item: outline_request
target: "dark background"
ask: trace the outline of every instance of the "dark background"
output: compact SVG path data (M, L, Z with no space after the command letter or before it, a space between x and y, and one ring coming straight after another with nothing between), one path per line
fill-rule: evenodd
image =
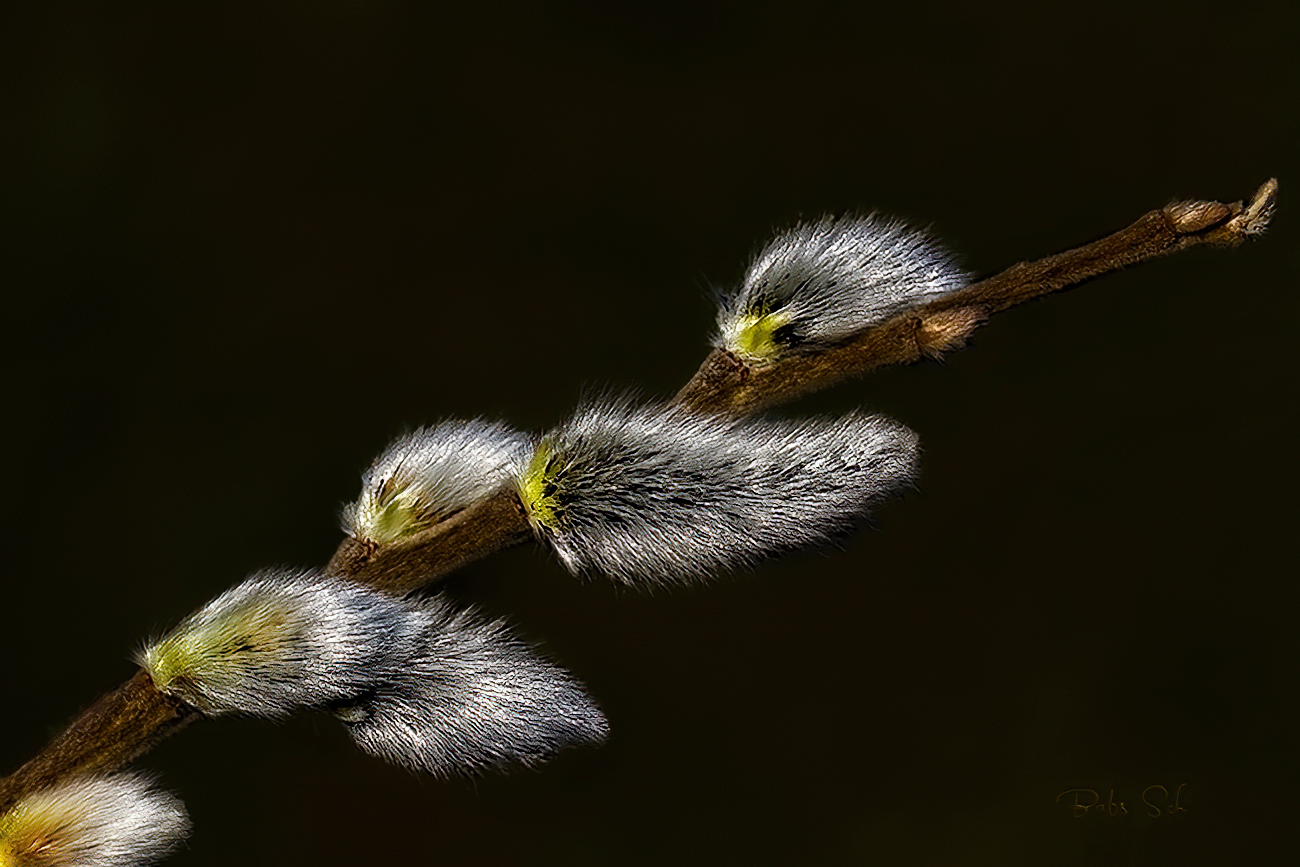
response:
M1275 174L1284 198L1272 233L1236 252L1195 250L999 316L949 362L890 370L783 409L784 414L880 410L918 430L926 450L920 484L837 550L793 556L698 589L641 595L571 578L541 549L515 549L458 573L449 590L513 621L589 684L613 722L612 741L531 772L454 782L420 779L357 753L329 718L309 715L280 726L228 718L189 729L144 759L189 805L197 830L174 864L473 863L1245 864L1293 848L1297 793L1294 339L1300 266L1288 193L1297 176L1298 30L1287 4L1197 3L1043 10L1036 5L874 9L801 3L610 7L580 3L467 12L391 3L317 2L129 11L44 3L4 28L4 520L2 773L25 761L77 709L130 675L136 645L259 566L323 564L338 541L337 510L387 439L415 424L483 414L535 431L564 418L586 385L614 384L668 396L695 370L713 322L706 289L736 280L754 246L797 217L872 207L933 226L978 274L1090 240L1176 198L1240 199ZM1126 802L1128 816L1072 818L1057 793L1082 786ZM1183 789L1184 814L1147 818L1139 793L1151 784Z

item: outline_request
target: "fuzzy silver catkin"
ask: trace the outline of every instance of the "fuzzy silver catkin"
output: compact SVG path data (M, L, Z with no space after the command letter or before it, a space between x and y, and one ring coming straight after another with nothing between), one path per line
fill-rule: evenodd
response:
M566 565L575 572L597 571L634 586L678 582L752 564L777 553L820 543L850 528L871 506L912 481L918 453L917 437L907 427L882 417L853 414L841 418L782 421L753 418L741 420L699 415L674 406L635 406L624 399L592 403L543 439L519 484L520 496L539 535L551 542Z
M751 263L740 286L720 298L717 345L752 359L767 360L787 350L834 343L907 309L935 299L968 284L969 276L955 264L952 254L926 232L906 226L901 222L874 214L865 216L824 217L818 221L802 223L772 239Z
M414 654L423 636L421 621L404 601L350 582L301 571L264 571L223 594L186 619L169 634L144 649L138 659L162 691L175 696L208 713L236 712L278 718L301 707L351 699L372 684L375 669L389 668Z
M211 714L235 712L276 718L302 707L328 706L348 722L359 745L368 752L418 770L447 774L515 763L532 764L569 745L600 742L608 729L603 716L570 674L541 659L497 622L486 622L439 599L423 600L392 596L348 582L308 572L267 572L258 574L212 601L142 653L140 660L159 689Z
M382 543L394 542L471 505L508 483L527 454L528 438L502 424L478 419L466 421L445 421L434 426L419 429L393 441L364 474L359 499L343 508L342 517L345 531L355 538Z
M190 822L182 803L171 794L154 787L147 778L132 773L109 776L83 777L26 796L0 818L0 865L18 867L132 867L151 863L173 851L190 830Z
M609 732L606 719L574 677L538 656L531 648L511 635L501 621L486 621L470 610L456 610L437 597L422 603L426 627L421 652L405 666L389 671L369 695L338 712L362 750L408 768L442 776L516 764L533 765L570 746L599 744Z

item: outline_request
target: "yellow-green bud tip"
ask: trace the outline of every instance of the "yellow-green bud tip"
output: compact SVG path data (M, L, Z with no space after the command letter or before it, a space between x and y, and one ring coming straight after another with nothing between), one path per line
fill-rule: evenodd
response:
M0 818L0 867L19 867L33 854L39 855L42 850L49 849L57 845L56 835L60 824L66 818L56 811L46 815L32 815L33 811L27 802L21 802Z
M202 708L205 703L197 688L223 688L239 680L248 664L247 659L286 642L289 613L272 601L254 598L245 600L206 619L189 621L145 650L139 662L147 669L158 691L178 696Z
M390 544L413 535L434 523L434 518L429 507L420 501L418 494L409 486L401 484L390 478L383 483L377 492L364 492L357 506L357 525L367 540L381 544Z
M0 867L17 867L18 863L16 856L13 850L16 836L14 827L15 821L14 810L0 817Z
M109 777L81 777L26 795L0 818L0 867L70 867L93 864L149 864L173 850L190 827L181 803L169 794L153 789L145 778L126 774Z
M770 313L756 311L743 314L728 324L723 335L726 348L745 359L753 361L769 361L775 359L782 351L783 347L777 342L775 335L778 330L790 322L789 316L779 311Z
M555 497L557 486L555 481L556 457L550 443L542 441L520 479L518 488L521 500L531 522L535 524L549 527L554 525L556 518L555 510L556 506Z

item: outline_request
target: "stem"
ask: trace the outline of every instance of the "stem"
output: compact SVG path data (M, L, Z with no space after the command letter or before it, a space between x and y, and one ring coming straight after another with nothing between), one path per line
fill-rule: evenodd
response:
M1276 205L1277 182L1273 178L1261 186L1249 203L1181 202L1147 214L1128 227L1092 243L1033 262L1016 264L996 275L870 327L838 345L814 353L794 354L763 364L751 364L722 349L715 349L673 401L701 411L749 413L884 366L941 357L944 352L961 347L972 332L993 313L1084 282L1100 274L1198 245L1233 247L1262 232Z
M39 754L10 776L0 781L0 815L23 796L74 776L115 770L147 751L155 744L201 716L198 711L181 701L159 692L145 671L141 670L121 687L103 696L85 710Z
M379 547L349 537L342 543L326 568L327 573L352 579L387 592L403 594L431 584L458 568L499 550L519 544L532 538L532 531L517 496L512 488L506 487L484 500L398 543Z

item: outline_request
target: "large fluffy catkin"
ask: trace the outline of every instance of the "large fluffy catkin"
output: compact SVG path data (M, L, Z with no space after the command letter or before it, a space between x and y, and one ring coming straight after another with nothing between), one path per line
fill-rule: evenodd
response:
M882 417L853 414L841 418L778 421L756 418L739 420L696 414L675 406L636 406L624 399L592 402L541 441L519 484L520 497L538 534L552 543L565 564L574 572L596 571L633 585L679 582L754 563L774 554L822 542L850 528L871 506L912 481L918 450L917 437L904 426Z
M832 344L907 309L957 290L968 283L968 275L956 265L952 255L927 233L877 215L860 216L848 215L799 224L771 240L751 263L739 288L720 294L717 345L753 361L770 361L786 351Z
M392 543L415 533L475 503L510 482L527 456L528 438L502 424L478 419L466 421L445 421L431 427L420 428L393 441L364 474L360 497L342 510L344 529L354 538L379 543Z
M226 592L181 622L173 631L144 649L138 659L161 691L176 696L207 713L235 712L276 718L303 707L352 698L371 684L375 671L399 664L414 655L423 635L422 620L413 614L410 603L353 583L304 571L263 571Z
M135 867L153 862L176 849L191 827L182 803L172 795L153 787L148 779L131 773L110 776L80 777L25 796L0 818L0 865L7 867Z
M437 597L422 603L426 626L421 651L406 665L384 672L373 690L352 705L337 710L362 750L408 768L441 776L520 764L533 766L569 746L598 744L606 737L609 724L573 676L537 655L529 646L512 636L501 621L487 621L472 611L455 609Z
M541 658L499 623L486 621L443 600L397 597L312 572L269 572L256 575L209 603L143 652L141 660L159 689L211 714L231 712L276 717L303 707L329 707L348 723L358 744L366 751L411 768L441 775L513 764L535 764L567 746L600 742L607 732L606 720L573 676Z

